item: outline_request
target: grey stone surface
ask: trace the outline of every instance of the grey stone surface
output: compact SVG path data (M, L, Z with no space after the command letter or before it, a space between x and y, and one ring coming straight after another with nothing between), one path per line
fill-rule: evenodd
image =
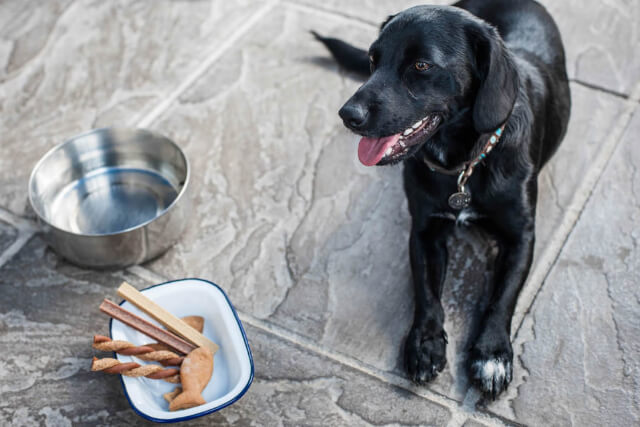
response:
M227 289L242 309L265 319L275 312L294 283L305 278L305 288L323 293L309 304L326 306L326 278L317 273L328 261L316 255L342 243L346 247L368 228L362 222L364 212L379 216L379 204L391 215L385 223L406 220L402 207L404 199L399 192L398 169L366 169L357 165L354 137L343 130L336 113L342 103L358 86L358 82L341 73L326 57L326 53L307 31L312 28L322 31L339 30L356 36L360 33L346 20L324 19L285 6L269 15L233 50L225 55L153 126L181 143L193 166L193 193L196 208L186 235L176 247L148 267L171 278L186 272L215 279ZM384 197L392 199L388 204L381 204ZM376 234L383 240L385 232Z
M264 425L316 425L320 426L339 425L423 425L442 426L447 424L451 414L447 409L412 394L358 373L268 335L260 332L254 328L247 328L256 363L256 380L247 395L237 404L220 413L218 418L230 424L244 424L252 421Z
M167 277L194 275L211 278L224 286L241 309L306 336L334 350L378 368L404 374L400 365L401 347L412 318L412 294L407 254L409 222L399 167L365 169L354 156L357 138L344 130L336 112L359 84L332 66L311 58L328 56L307 34L308 29L354 37L367 37L366 28L347 26L342 18L319 18L311 13L286 6L272 13L212 68L154 126L185 146L193 164L196 205L193 222L179 245L148 267ZM573 84L574 109L567 138L540 178L536 260L558 227L578 185L575 171L586 170L624 104L616 97ZM462 400L466 389L462 356L469 332L467 327L483 305L477 301L486 285L485 273L491 249L481 238L461 236L450 244L451 261L444 299L450 343L448 350L449 368L429 387ZM255 64L260 64L260 73L251 72Z
M166 277L202 276L220 283L240 310L300 335L368 370L404 375L400 362L402 343L412 315L412 295L407 257L409 220L398 168L365 168L356 161L356 137L344 130L335 112L361 83L337 68L307 30L337 35L365 47L376 35L374 23L414 2L359 0L347 2L282 1L212 65L151 127L173 137L187 152L193 167L194 218L180 244L146 267ZM74 134L96 126L132 123L161 102L264 3L257 0L146 3L36 0L0 2L0 207L25 216L27 174L47 148ZM555 266L513 345L517 356L513 383L507 394L487 407L492 413L530 425L632 425L640 422L640 396L638 260L639 180L636 168L640 154L634 140L640 130L640 110ZM139 287L147 284L130 273L85 271L57 259L36 236L0 270L0 347L10 349L0 366L0 425L136 425L145 423L129 409L116 377L97 377L88 372L91 334L106 332L107 319L96 308L124 278ZM248 394L238 404L192 424L333 425L396 424L446 425L453 415L445 408L249 326L248 333L256 363L256 381ZM559 24L567 46L569 74L576 80L627 94L640 72L637 48L640 3L622 0L543 0ZM573 83L573 115L565 141L540 178L535 266L570 208L573 195L623 109L623 99ZM450 242L451 260L444 298L449 336L448 367L429 388L463 402L464 410L470 410L462 356L474 318L482 309L492 248L476 231L462 227ZM16 229L0 221L0 254L17 239ZM457 412L453 421L459 425L467 414Z
M133 418L120 391L120 383L117 377L100 378L88 371L93 353L90 345L92 334L107 334L108 318L96 309L104 297L114 298L117 285L125 278L138 285L135 277L127 277L119 273L108 274L82 270L62 262L48 250L39 238L33 238L11 261L0 270L0 347L4 350L3 361L0 371L0 425L70 425L70 422L82 424L117 422Z
M640 154L637 138L640 131L640 109L636 109L633 119L556 264L535 302L516 344L525 348L520 360L526 369L526 381L519 387L517 397L510 403L517 419L531 425L569 425L590 426L613 425L638 425L640 418L640 301L640 250L638 246L640 235L640 177L638 170Z
M17 234L17 230L9 224L2 221L0 221L0 254L12 244L16 240Z
M631 53L637 51L640 44L640 2L629 0L540 0L555 19L562 35L567 55L567 66L570 77L611 90L627 94L631 92L640 72L640 56ZM327 0L320 3L313 0L296 0L301 3L359 18L377 25L390 15L415 5L428 4L449 5L455 1L436 0L427 2L412 0L358 0L346 2L335 0ZM367 46L374 40L370 38L363 46Z
M182 2L164 2L160 7L151 2L35 1L9 1L0 3L0 128L3 134L0 149L0 206L22 215L27 202L26 195L27 182L31 168L48 149L74 135L92 128L110 125L125 126L129 120L160 102L203 60L203 56L220 43L261 4L257 0Z
M542 0L541 3L545 5L555 19L561 32L567 56L567 69L570 77L618 92L630 94L640 75L640 57L632 52L636 52L640 43L640 2L625 0Z
M89 372L90 359L96 352L90 348L92 334L107 334L108 318L99 312L98 305L104 297L114 298L117 286L123 278L139 287L147 286L135 277L116 272L110 274L88 272L66 264L45 248L44 243L35 237L7 266L0 270L0 345L5 350L0 371L0 425L29 426L38 424L55 425L120 425L147 424L129 408L117 376L103 375ZM240 402L219 413L190 423L196 425L244 425L255 423L262 425L366 425L370 423L402 425L445 425L450 417L449 411L445 408L299 348L254 328L248 328L247 332L253 352L256 369L254 384Z

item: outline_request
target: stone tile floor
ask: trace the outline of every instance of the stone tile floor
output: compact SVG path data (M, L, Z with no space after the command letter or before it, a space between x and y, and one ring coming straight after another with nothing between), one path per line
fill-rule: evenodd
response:
M95 308L124 278L139 288L171 278L198 276L216 281L225 289L240 312L255 356L256 378L251 389L238 403L214 415L190 422L195 425L610 425L637 425L640 421L640 259L637 243L640 236L640 149L637 143L640 126L640 2L621 0L543 0L559 24L565 41L574 107L564 144L541 176L534 267L519 302L512 332L517 361L510 390L496 402L483 402L468 385L460 363L470 324L483 303L484 269L492 250L470 228L454 239L445 296L449 337L448 368L428 387L415 387L406 380L400 364L400 349L411 318L411 289L406 252L409 221L398 168L367 169L356 163L356 138L343 128L335 112L360 83L328 61L326 53L308 34L309 29L340 36L364 47L374 39L377 23L390 13L412 5L413 1L212 0L193 2L8 1L0 3L0 347L4 349L0 375L0 425L129 425L146 423L129 409L116 378L99 378L88 371L91 334L106 333L107 321ZM193 167L194 218L181 242L155 262L121 271L97 272L71 266L47 249L28 210L25 192L29 171L46 149L81 131L106 124L148 127L169 135L185 149Z

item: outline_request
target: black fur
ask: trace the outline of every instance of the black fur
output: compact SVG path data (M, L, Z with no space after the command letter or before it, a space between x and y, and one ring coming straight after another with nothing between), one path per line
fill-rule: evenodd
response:
M438 116L441 122L436 130L417 137L410 147L396 158L384 159L377 164L404 162L404 181L412 222L409 252L415 291L415 317L405 344L405 363L410 378L420 384L431 381L445 365L446 334L443 328L444 314L440 300L447 264L446 240L460 212L449 208L448 196L456 190L456 177L431 171L422 159L444 168L455 168L471 159L486 142L489 134L506 122L503 137L481 166L477 166L466 187L472 196L472 204L463 212L494 237L500 250L495 262L493 291L469 353L470 376L480 389L494 398L507 387L511 379L513 353L510 341L511 320L519 292L529 272L533 256L538 173L557 148L565 133L570 111L570 97L562 42L554 21L544 8L533 0L463 0L450 7L418 6L389 17L368 52L352 47L341 41L317 36L329 49L344 68L370 77L339 111L345 125L360 135L375 138L398 134L423 117ZM431 64L426 71L419 69L415 61Z

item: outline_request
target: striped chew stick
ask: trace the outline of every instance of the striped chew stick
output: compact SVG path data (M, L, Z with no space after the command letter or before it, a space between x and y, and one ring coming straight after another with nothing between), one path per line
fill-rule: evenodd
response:
M99 359L94 357L92 361L91 370L112 374L119 374L131 377L144 377L152 379L161 379L173 383L179 383L180 379L179 370L174 368L163 368L158 365L149 364L144 366L134 362L123 363L114 358L107 358Z
M136 346L129 342L121 340L113 340L108 337L100 335L94 335L92 348L102 351L112 351L124 355L134 356L142 360L149 361L156 361L165 366L176 366L181 364L184 359L184 357L172 352L166 345L157 343ZM198 332L202 332L204 324L204 319L200 316L186 316L181 319Z
M95 334L92 347L101 351L112 351L122 355L134 356L142 360L149 361L156 361L165 366L176 366L181 364L185 357L168 350L156 350L152 347L147 345L143 346L136 346L129 342L121 340L113 340L108 337Z

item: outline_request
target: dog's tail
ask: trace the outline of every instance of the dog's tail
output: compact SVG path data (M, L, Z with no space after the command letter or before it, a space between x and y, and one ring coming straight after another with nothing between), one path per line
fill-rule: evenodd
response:
M315 38L326 46L340 66L341 66L347 70L357 73L365 77L370 76L370 66L367 51L355 47L339 39L324 37L313 31L311 32Z

